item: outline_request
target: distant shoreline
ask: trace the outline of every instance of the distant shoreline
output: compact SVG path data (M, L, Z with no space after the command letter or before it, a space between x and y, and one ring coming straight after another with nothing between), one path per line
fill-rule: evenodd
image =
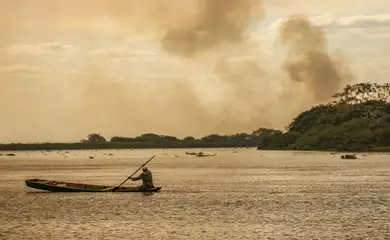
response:
M104 150L127 149L175 149L210 148L256 148L259 146L256 144L246 144L228 143L224 144L212 143L184 143L178 142L174 143L160 142L132 142L130 143L104 143L100 144L86 143L47 143L27 144L23 143L11 144L0 144L0 151L22 151L35 150L39 151L54 150Z
M108 150L131 149L197 149L202 148L206 149L210 148L255 148L261 151L298 151L321 152L354 152L359 153L361 152L386 153L390 152L390 146L368 149L357 150L341 149L300 149L278 148L258 148L258 144L244 143L236 144L238 142L232 143L198 142L171 142L173 143L165 142L132 142L130 143L105 143L101 144L81 143L38 143L34 144L24 143L0 144L0 152L13 151L28 151L69 150Z

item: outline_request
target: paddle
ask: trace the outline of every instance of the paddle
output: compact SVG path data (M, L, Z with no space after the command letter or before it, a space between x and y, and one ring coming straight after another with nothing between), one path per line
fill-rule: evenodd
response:
M142 165L131 175L124 181L118 186L112 189L113 193L115 191L127 181L135 174L143 167L155 157L155 155L153 155L149 160Z

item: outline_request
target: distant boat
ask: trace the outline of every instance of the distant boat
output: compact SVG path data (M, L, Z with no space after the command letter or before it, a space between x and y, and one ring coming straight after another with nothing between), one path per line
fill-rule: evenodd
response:
M197 155L199 153L193 152L186 152L187 155Z
M204 154L203 152L199 152L201 153L196 154L196 157L206 157L215 156L218 154L216 153L211 155L209 154Z
M205 154L202 152L197 152L199 153L193 152L186 152L187 155L195 155L197 157L204 157L215 156L218 154L216 153L211 155L209 154Z
M25 181L26 186L31 188L49 191L52 192L111 192L116 186L93 185L91 184L74 183L58 181L47 180L41 179L29 179ZM114 191L117 192L157 192L163 187L156 187L148 189L144 189L136 187L121 187Z

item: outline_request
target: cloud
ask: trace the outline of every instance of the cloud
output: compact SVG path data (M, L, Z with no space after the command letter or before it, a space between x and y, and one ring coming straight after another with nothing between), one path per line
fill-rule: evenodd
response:
M281 7L290 8L295 6L296 7L301 7L302 5L308 7L318 7L319 4L321 4L321 8L325 7L329 7L333 8L340 7L350 6L353 4L358 4L358 5L362 4L367 5L367 0L342 0L344 1L336 0L330 0L326 1L320 0L274 0L270 1L266 1L265 4L269 7ZM385 6L390 6L390 3L386 0L375 0L375 4Z
M386 39L390 38L390 14L379 14L375 15L358 15L338 18L328 15L311 16L308 18L312 24L316 26L321 28L327 35L329 39L333 38L348 37L354 36L369 39ZM269 29L272 35L275 35L280 27L289 18L279 18L270 25Z
M346 12L360 12L364 11L371 12L377 12L386 9L390 9L390 1L386 0L376 0L372 1L366 0L326 0L328 1L320 0L269 0L265 2L266 8L276 14L286 15L291 14L303 14L327 12L338 13L342 14ZM368 3L372 2L372 4Z
M358 72L361 77L361 80L366 81L374 81L383 83L388 82L388 78L390 75L390 70L388 66L390 61L390 57L385 55L360 55L360 57L355 59L354 63Z
M29 75L33 74L33 75L41 73L41 69L39 67L26 65L12 65L10 66L6 66L2 68L0 68L0 74L16 75L25 74L29 74Z
M312 16L308 18L314 25L324 28L388 28L390 25L390 14L379 14L375 15L357 15L353 16L336 18L329 15ZM270 29L278 29L281 24L287 19L281 18L275 21L275 22L271 24Z
M365 38L378 39L390 39L390 30L389 28L389 32L385 33L375 33L364 37L367 37Z
M134 58L156 56L156 54L150 51L146 51L141 49L123 48L101 48L99 49L95 49L90 51L89 54L90 57L105 58Z
M342 18L338 21L338 25L341 27L358 28L368 28L385 27L389 27L390 25L390 14L381 14L379 15L360 15L349 17Z
M64 44L59 42L46 42L48 43L44 43L36 45L29 45L17 44L10 46L6 49L8 54L11 55L44 55L56 53L65 53L65 54L69 53L73 50L73 46L71 45Z

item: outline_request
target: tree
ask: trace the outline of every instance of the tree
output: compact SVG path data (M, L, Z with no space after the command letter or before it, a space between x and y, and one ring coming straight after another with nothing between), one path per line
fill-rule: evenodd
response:
M147 133L142 135L139 137L143 140L141 141L157 141L161 139L162 138L158 135L153 133Z
M99 134L97 133L91 133L93 134L89 134L87 138L87 142L89 143L98 144L106 143L107 142L105 138Z
M180 141L179 140L177 137L165 135L162 135L160 136L161 140L166 141L170 142L168 141L174 141L172 142L176 141Z
M111 138L110 142L130 142L135 141L134 138L127 137L123 137L115 136Z
M272 129L264 128L260 128L252 132L253 135L257 137L263 137L270 136L276 134L281 134L282 132L283 131Z
M217 134L212 134L207 136L206 136L202 138L201 139L201 140L206 141L208 141L213 142L226 140L228 138L225 136L221 136Z
M190 136L186 137L182 140L185 141L193 141L196 139L194 137Z
M334 100L333 104L342 104L340 103L349 104L357 104L372 101L390 102L390 83L386 83L382 85L375 83L363 82L365 83L360 83L353 85L348 85L344 88L342 92L337 93L333 95Z

